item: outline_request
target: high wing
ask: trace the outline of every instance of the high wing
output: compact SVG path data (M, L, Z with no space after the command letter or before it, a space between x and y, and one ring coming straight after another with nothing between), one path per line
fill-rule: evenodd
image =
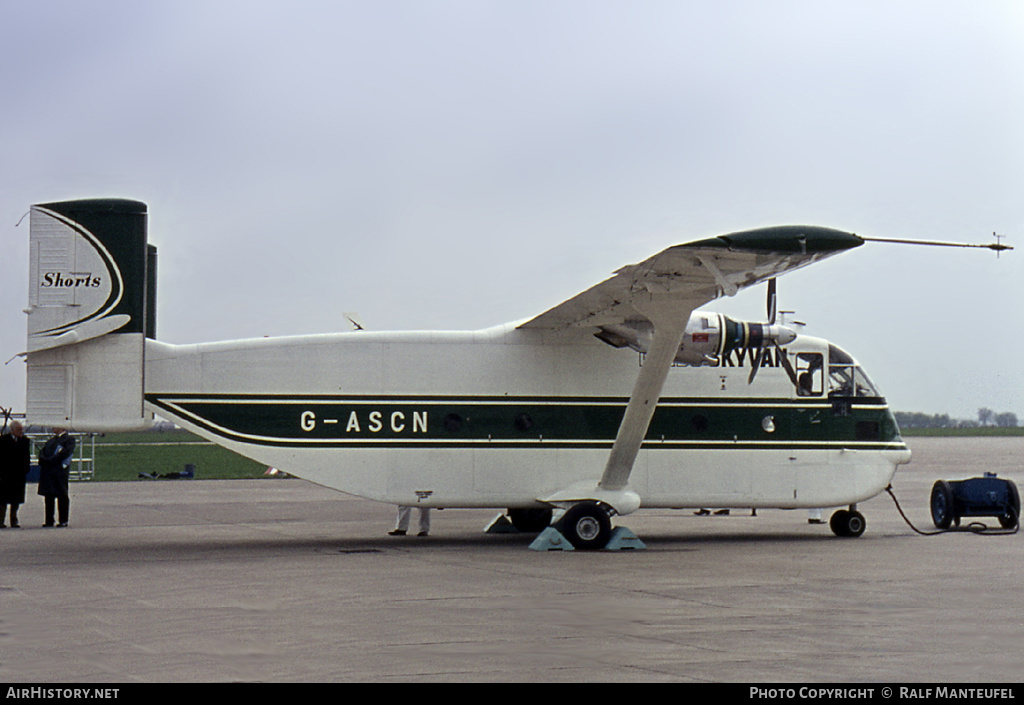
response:
M628 488L629 476L655 410L670 367L678 352L692 310L721 296L728 295L862 244L862 237L829 228L806 226L781 226L734 233L671 247L637 264L623 267L612 277L519 326L528 329L554 329L577 328L591 332L595 327L607 330L624 323L649 323L652 335L603 474L596 487L583 482L544 499L552 503L586 500L606 503L621 513L639 508L640 497Z
M856 235L833 229L810 226L778 226L734 233L671 247L637 264L625 266L608 279L522 324L520 328L558 329L573 327L589 328L650 319L646 311L652 303L671 310L671 315L686 321L692 310L723 295L733 295L740 290L862 244L864 240Z

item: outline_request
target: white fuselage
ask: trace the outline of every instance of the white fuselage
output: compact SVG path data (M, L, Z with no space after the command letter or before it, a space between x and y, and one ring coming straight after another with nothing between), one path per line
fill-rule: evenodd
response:
M638 353L579 336L578 331L551 332L504 326L473 332L346 333L178 346L147 339L145 355L146 408L230 449L291 474L337 490L380 501L438 507L530 507L574 483L600 479L642 358ZM628 484L646 507L827 507L852 504L880 493L909 455L881 398L852 398L838 404L829 395L829 377L819 369L815 394L800 397L783 368L765 363L749 385L749 360L717 366L673 367ZM802 336L786 347L790 353L820 353L828 366L828 342Z

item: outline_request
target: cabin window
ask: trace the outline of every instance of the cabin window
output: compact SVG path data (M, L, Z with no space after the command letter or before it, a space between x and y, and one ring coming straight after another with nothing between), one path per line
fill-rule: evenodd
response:
M797 390L798 396L819 396L823 394L824 388L824 356L820 353L799 353L796 357L796 368Z
M443 424L446 430L452 433L458 432L462 428L463 420L459 414L451 413L444 418Z
M515 428L519 431L524 432L528 431L533 428L534 422L531 416L526 413L520 413L515 417L514 424Z

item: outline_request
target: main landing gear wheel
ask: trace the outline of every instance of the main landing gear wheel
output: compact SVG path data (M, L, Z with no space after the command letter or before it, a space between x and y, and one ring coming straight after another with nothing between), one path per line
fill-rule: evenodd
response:
M576 550L598 550L603 548L607 545L612 533L611 519L607 511L596 502L582 502L569 508L559 522L559 530Z
M519 509L508 509L508 517L514 527L519 531L525 533L538 533L542 531L551 524L552 512L551 508L517 508Z
M858 537L862 535L866 528L866 521L862 514L854 510L838 510L832 516L830 520L830 528L836 536L843 537Z

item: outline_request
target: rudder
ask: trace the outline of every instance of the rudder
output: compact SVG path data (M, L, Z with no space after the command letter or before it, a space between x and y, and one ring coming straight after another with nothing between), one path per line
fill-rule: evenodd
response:
M84 431L102 431L134 429L147 427L153 419L143 408L145 337L155 335L151 280L155 281L155 249L147 244L147 207L142 202L120 199L94 199L34 205L30 212L30 264L27 361L28 365L27 418L35 424L73 428Z

